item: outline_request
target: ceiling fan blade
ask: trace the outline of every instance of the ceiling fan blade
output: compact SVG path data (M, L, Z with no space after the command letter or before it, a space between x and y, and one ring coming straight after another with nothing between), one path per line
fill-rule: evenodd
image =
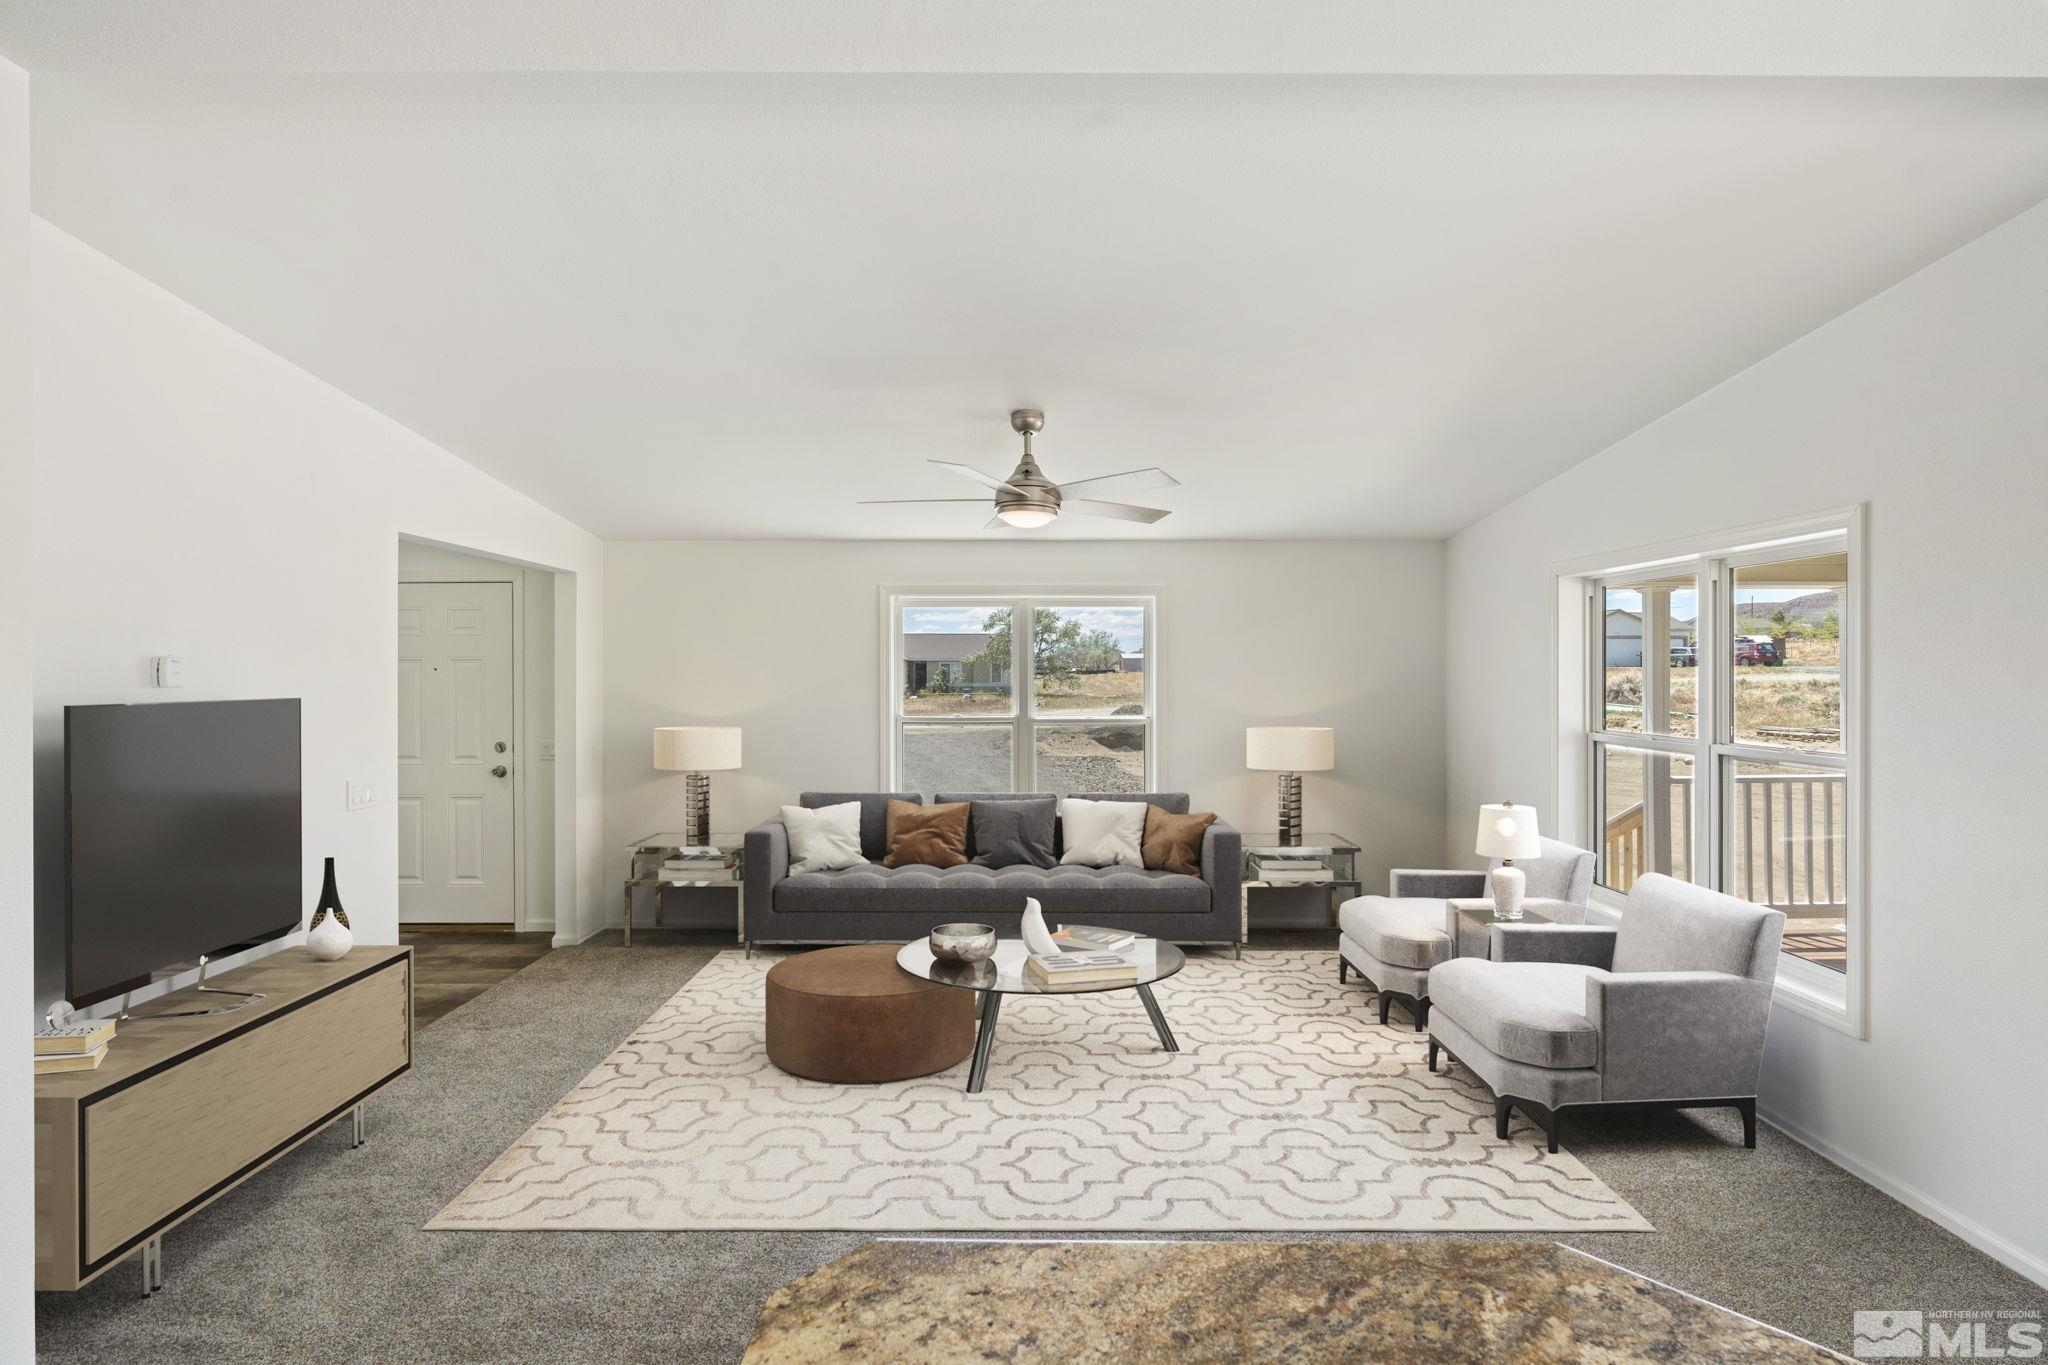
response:
M1122 503L1098 501L1089 499L1063 498L1062 512L1077 512L1085 514L1147 524L1155 523L1171 514L1168 510L1136 506Z
M1016 489L1002 479L984 473L966 465L942 460L929 460L930 463L957 473L999 491L1007 491L1022 494L1023 490Z
M1115 474L1093 477L1059 485L1062 495L1077 493L1085 497L1110 494L1123 494L1179 485L1179 481L1158 467L1148 467Z
M983 526L983 530L992 530L1013 529L1000 516L996 516Z
M895 505L918 504L965 504L988 505L989 499L985 497L966 498L885 499L858 500L856 505Z

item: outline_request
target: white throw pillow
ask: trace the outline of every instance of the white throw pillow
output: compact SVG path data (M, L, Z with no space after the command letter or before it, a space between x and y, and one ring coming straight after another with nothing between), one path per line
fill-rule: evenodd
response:
M1142 842L1147 806L1143 801L1096 801L1064 797L1058 807L1064 845L1061 864L1100 867L1116 865L1143 866Z
M784 824L788 833L791 857L790 874L796 874L858 866L866 862L860 847L860 803L856 801L816 809L784 805L781 809Z

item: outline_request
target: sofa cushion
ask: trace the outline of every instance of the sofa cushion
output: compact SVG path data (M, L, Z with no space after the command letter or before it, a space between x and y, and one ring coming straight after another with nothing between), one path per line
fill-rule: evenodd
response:
M799 805L813 809L857 801L861 807L860 826L861 849L863 857L872 862L880 862L887 854L886 817L888 801L899 800L922 805L922 795L912 792L802 792L799 797Z
M1074 799L1094 801L1135 801L1157 806L1171 814L1184 815L1190 813L1191 803L1189 794L1184 792L1130 793L1095 793L1077 792L1066 794Z
M969 850L972 861L985 867L998 868L1020 865L1047 868L1057 864L1054 842L1056 798L1049 796L1022 799L1002 800L977 800L970 803Z
M1425 970L1451 957L1451 943L1447 930L1445 901L1434 898L1399 898L1364 896L1344 902L1339 911L1340 928L1373 956L1391 965Z
M1147 805L1127 802L1098 801L1081 798L1061 798L1058 808L1064 846L1061 864L1094 867L1121 866L1144 867L1142 841Z
M1214 813L1176 815L1147 803L1141 849L1145 868L1200 876L1202 847L1206 830L1217 818Z
M1586 1013L1587 978L1600 969L1565 963L1529 962L1499 963L1476 958L1456 958L1433 967L1428 977L1432 1012L1447 1014L1475 1039L1501 1057L1529 1065L1555 1069L1594 1067L1598 1062L1600 1033Z
M799 806L782 806L783 825L786 832L791 871L806 872L853 866L864 861L859 844L859 805L855 801L812 809Z
M773 910L780 913L883 913L930 914L933 924L1003 912L1021 915L1026 897L1038 899L1049 922L1105 913L1207 914L1211 909L1211 888L1199 878L1126 866L1099 868L1068 866L1043 869L1021 865L995 869L969 863L943 869L921 866L887 868L878 864L788 877L774 888Z
M969 810L969 803L924 806L892 799L887 806L885 867L924 865L943 868L965 863Z

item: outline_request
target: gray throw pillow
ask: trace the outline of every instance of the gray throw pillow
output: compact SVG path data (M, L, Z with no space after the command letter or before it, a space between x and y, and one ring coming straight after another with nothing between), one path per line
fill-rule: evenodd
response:
M1054 841L1056 797L971 802L972 839L977 851L973 863L992 868L1025 865L1043 868L1055 867Z

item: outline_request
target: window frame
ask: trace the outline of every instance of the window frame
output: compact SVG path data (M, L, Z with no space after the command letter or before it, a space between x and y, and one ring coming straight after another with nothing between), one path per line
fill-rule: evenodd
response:
M1732 774L1738 762L1786 764L1844 774L1845 970L1839 973L1784 952L1779 958L1776 1002L1857 1038L1865 1035L1870 895L1867 871L1864 613L1868 597L1862 506L1858 506L1673 542L1635 552L1560 563L1552 569L1559 605L1556 658L1560 731L1554 801L1565 835L1594 851L1605 876L1604 759L1607 748L1666 753L1692 759L1694 778L1688 869L1694 883L1724 890L1735 885ZM1746 567L1835 551L1848 557L1840 642L1842 752L1828 753L1735 739L1733 656L1728 648L1736 571ZM1605 590L1653 572L1695 573L1698 585L1696 734L1691 737L1605 729ZM1626 897L1596 881L1592 896L1594 916L1616 923Z
M901 790L904 725L960 725L1011 730L1012 791L1036 792L1037 766L1036 736L1039 729L1101 724L1141 726L1145 734L1143 791L1159 792L1159 595L1151 588L1114 589L1096 585L1070 589L1057 585L931 588L886 586L881 591L882 731L880 766L884 790ZM1032 682L1034 609L1072 606L1140 607L1144 615L1143 716L1114 718L1035 713ZM1004 716L904 716L901 705L904 672L902 614L908 608L952 606L1008 607L1012 613L1011 714Z

